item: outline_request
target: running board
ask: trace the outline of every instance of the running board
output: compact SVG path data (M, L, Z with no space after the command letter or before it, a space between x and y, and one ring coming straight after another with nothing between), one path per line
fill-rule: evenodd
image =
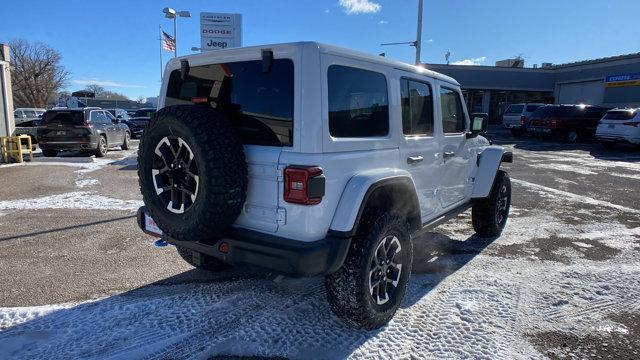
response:
M459 214L467 210L473 206L473 201L469 201L450 210L436 218L428 222L422 224L422 228L413 233L411 237L415 237L421 235L426 232L457 216Z

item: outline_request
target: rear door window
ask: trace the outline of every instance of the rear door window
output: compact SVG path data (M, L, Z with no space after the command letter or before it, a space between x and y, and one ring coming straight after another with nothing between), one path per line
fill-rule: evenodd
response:
M332 137L349 137L353 138L386 136L389 131L389 117L387 84L385 76L381 73L357 68L338 65L330 65L327 72L328 82L329 132Z
M170 76L165 103L165 106L184 104L196 104L220 109L228 114L244 144L275 146L293 146L294 81L294 65L290 59L274 59L270 72L263 72L262 60L224 63L191 67L186 79L182 80L180 70L174 70Z
M448 88L440 87L440 94L441 109L442 117L443 131L445 134L458 133L466 132L466 120L465 118L461 99L458 92Z
M400 82L401 88L402 113L403 131L404 135L422 135L429 136L433 135L433 100L431 88L428 84L403 78Z

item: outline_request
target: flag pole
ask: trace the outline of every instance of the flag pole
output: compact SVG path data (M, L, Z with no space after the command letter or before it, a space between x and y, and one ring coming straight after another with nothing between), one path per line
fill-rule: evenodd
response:
M160 82L162 82L163 70L163 66L162 53L163 49L162 42L163 44L162 33L162 29L160 24L159 26L159 38L160 54L159 52L160 58Z

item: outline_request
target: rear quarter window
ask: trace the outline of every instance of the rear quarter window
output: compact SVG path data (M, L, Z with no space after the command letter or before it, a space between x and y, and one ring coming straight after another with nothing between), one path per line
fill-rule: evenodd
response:
M191 67L186 79L182 80L180 70L174 70L170 76L165 102L165 106L184 104L198 104L195 106L208 106L225 111L237 130L243 144L274 146L293 146L294 81L294 63L289 59L274 59L270 72L263 73L261 60L213 64Z
M386 136L389 131L389 116L387 82L384 74L368 70L338 65L331 65L327 70L328 84L329 129L332 137L375 137Z

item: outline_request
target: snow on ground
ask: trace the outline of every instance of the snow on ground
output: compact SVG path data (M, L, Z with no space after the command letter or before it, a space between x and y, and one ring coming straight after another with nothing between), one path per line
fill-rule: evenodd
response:
M11 200L0 201L0 210L21 210L52 209L94 209L117 210L127 210L134 211L144 204L142 201L116 199L103 196L87 191L76 191L67 193L60 194L27 199Z
M606 318L608 314L623 311L640 311L640 269L634 248L640 239L640 228L627 228L616 219L616 214L637 214L637 210L513 179L514 191L531 196L544 195L540 201L576 208L586 205L584 219L559 216L550 212L532 209L515 209L502 236L494 241L472 237L468 212L442 227L430 238L416 238L416 262L406 298L400 310L388 326L372 332L349 329L333 316L326 301L322 278L273 280L258 276L248 276L239 280L175 285L151 285L116 295L81 303L21 308L0 308L0 358L102 358L119 359L142 358L208 358L215 355L276 356L298 359L372 358L464 358L527 359L544 357L528 340L530 335L544 331L558 331L573 334L625 333L625 327ZM570 256L573 261L567 263L542 259L544 244L558 245L564 237L572 240L552 252L553 256ZM593 248L614 248L611 258L595 261L588 257ZM609 217L594 216L596 210L588 206L606 206ZM40 204L63 203L48 196Z

